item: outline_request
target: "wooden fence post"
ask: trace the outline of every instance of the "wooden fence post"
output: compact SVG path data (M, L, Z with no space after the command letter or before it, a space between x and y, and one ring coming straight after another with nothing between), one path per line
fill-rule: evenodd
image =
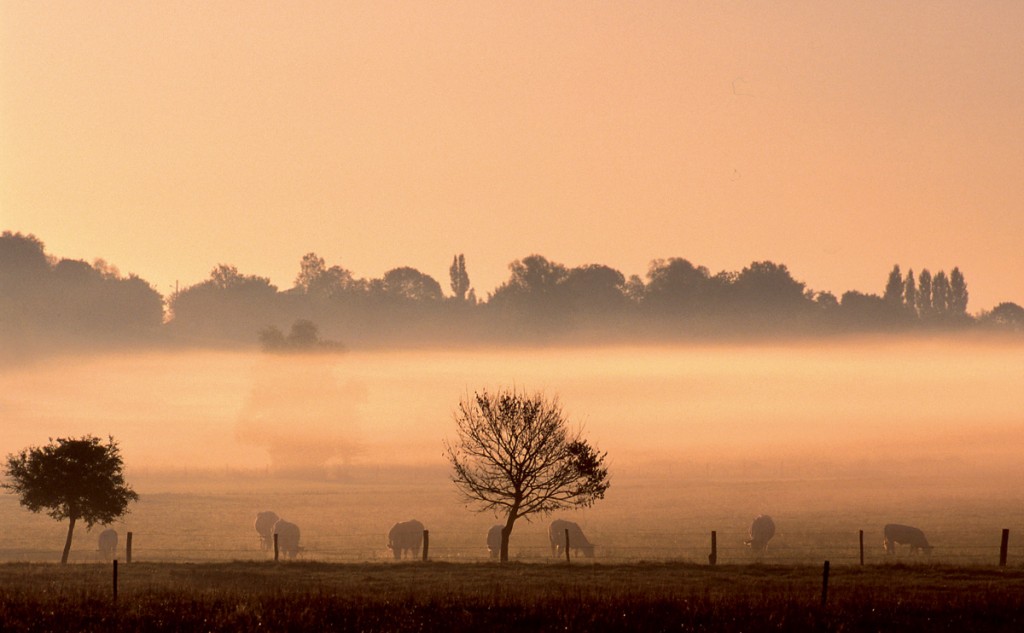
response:
M863 566L864 564L864 531L859 529L859 539L860 561L860 565Z
M423 548L422 561L426 562L428 560L429 542L429 530L423 529Z
M710 566L715 566L717 561L717 534L715 530L711 530L711 552L708 557Z
M830 563L827 559L824 563L822 581L822 585L821 606L825 608L827 601Z
M278 534L274 532L273 536L274 548L274 561L277 562L279 561L279 551Z
M129 531L128 530L126 538L126 563L129 564L132 562L132 550L133 532Z
M1009 529L1003 529L1002 531L1000 552L999 565L1001 567L1005 567L1007 562L1008 543L1009 533Z
M566 562L570 564L570 541L569 530L567 527L564 532L565 534L565 550Z
M118 595L118 560L114 558L112 569L112 591L113 601L116 603Z

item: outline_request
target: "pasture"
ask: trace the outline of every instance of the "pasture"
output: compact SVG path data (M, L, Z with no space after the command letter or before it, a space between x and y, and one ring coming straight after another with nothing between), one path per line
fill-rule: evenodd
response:
M340 630L389 631L698 631L803 630L870 631L904 630L1019 631L1024 624L1024 570L1018 565L1006 569L929 564L841 566L831 572L827 605L821 605L821 567L797 565L723 565L712 567L683 563L590 564L473 563L416 562L339 564L317 563L230 562L226 563L136 563L120 566L117 600L113 599L110 564L0 564L0 631L21 631Z
M597 550L593 562L604 564L651 562L707 563L711 530L716 531L719 564L753 563L818 566L826 559L837 565L859 564L859 531L863 529L866 564L902 562L959 565L994 565L998 561L1001 529L1010 529L1009 563L1024 564L1024 502L1014 488L992 489L987 479L921 477L855 476L842 472L812 476L757 478L758 472L715 474L704 466L617 470L606 498L589 509L516 522L509 553L513 561L532 563L552 560L546 527L553 517L577 521ZM486 533L497 519L465 507L441 468L352 469L346 476L332 481L245 474L138 475L130 477L141 496L123 522L114 525L121 537L119 552L123 559L125 533L132 530L134 562L211 562L268 560L253 526L256 512L270 509L301 527L300 562L356 563L384 561L392 556L385 546L387 532L395 522L416 518L430 531L430 559L439 562L479 562L487 560ZM0 495L0 513L8 529L0 550L0 562L50 562L58 560L67 525L22 509L13 495ZM882 526L893 521L922 527L935 549L931 556L887 555L882 546ZM753 516L770 513L778 531L759 560L743 544ZM90 532L78 527L70 560L74 562L98 562L97 528Z

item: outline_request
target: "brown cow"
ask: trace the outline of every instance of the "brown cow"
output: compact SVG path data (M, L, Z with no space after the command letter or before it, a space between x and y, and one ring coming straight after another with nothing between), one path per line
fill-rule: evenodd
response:
M933 548L928 542L923 532L919 528L898 524L888 524L884 526L884 537L883 544L888 554L895 554L896 550L896 544L905 544L910 546L910 554L921 551L929 555Z

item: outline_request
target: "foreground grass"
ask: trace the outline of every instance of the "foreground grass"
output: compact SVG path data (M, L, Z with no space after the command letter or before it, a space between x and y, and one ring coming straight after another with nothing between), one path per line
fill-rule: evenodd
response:
M112 573L109 565L0 564L0 631L133 631L249 630L468 631L559 631L942 630L1024 630L1024 570L923 565L892 565L832 568L827 607L821 607L821 569L816 567L755 565L707 567L681 563L643 563L627 565L483 564L422 563L356 564L234 562L209 564L139 563L119 566L118 601L112 599Z

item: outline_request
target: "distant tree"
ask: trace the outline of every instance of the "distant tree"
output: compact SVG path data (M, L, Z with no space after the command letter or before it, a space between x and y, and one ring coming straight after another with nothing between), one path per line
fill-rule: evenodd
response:
M387 271L383 278L383 292L389 296L405 300L419 302L440 301L443 297L440 284L432 277L410 267L401 267Z
M693 265L690 261L682 258L671 258L667 260L660 259L654 260L649 265L643 301L650 306L662 310L691 312L707 306L711 299L712 284L710 274L706 267Z
M7 456L6 474L9 480L2 486L20 497L21 504L33 512L46 511L48 515L59 521L69 518L69 525L61 562L66 565L71 547L74 528L78 520L84 520L89 529L96 523L107 524L126 513L130 502L137 501L139 497L124 480L122 459L117 445L111 436L105 446L97 437L85 436L81 438L60 438L43 447L32 447Z
M512 273L510 279L495 291L496 297L502 294L527 295L538 297L556 294L556 286L567 276L567 270L564 265L549 261L545 257L538 255L531 255L520 260L514 261L509 267Z
M983 324L1005 330L1014 331L1024 331L1024 307L1012 302L1004 302L999 304L989 312L982 315L980 320Z
M640 303L643 299L646 291L646 287L643 281L639 276L634 274L629 277L625 282L623 291L627 298L628 298L635 303Z
M320 299L336 297L346 292L363 290L365 285L355 280L353 274L348 270L336 265L327 267L324 259L311 252L304 255L300 263L300 271L295 280L295 288L307 296Z
M896 263L890 273L883 297L884 301L889 305L895 308L901 306L903 302L904 285L899 265Z
M805 284L794 279L785 265L767 261L752 263L737 275L729 288L730 307L736 316L753 323L786 327L794 327L797 322L797 318L805 309L813 306L812 299L805 294Z
M343 351L345 347L336 341L321 340L318 325L307 319L299 319L293 323L287 337L277 326L269 326L259 331L258 336L264 351L273 352L284 352Z
M314 285L326 271L326 264L324 259L312 251L303 256L300 262L300 270L295 280L295 286L308 294Z
M904 304L910 313L914 315L918 314L917 297L917 289L914 274L912 269L909 269L904 284Z
M51 266L49 258L46 254L43 242L31 234L14 233L5 230L0 236L0 278L7 277L36 275L48 273Z
M455 414L457 438L454 443L445 442L446 455L454 470L453 481L466 500L479 506L479 510L504 513L500 560L507 562L509 539L516 520L536 514L546 514L560 508L587 507L603 497L609 486L608 471L604 462L606 455L595 450L576 432L569 431L566 419L558 403L539 394L531 396L511 390L500 390L493 395L483 391L462 400Z
M917 293L917 311L920 318L925 319L929 319L932 315L932 277L927 268L920 272Z
M945 272L940 270L934 277L932 281L932 310L933 314L944 319L949 315L950 284Z
M281 307L281 297L268 278L241 274L235 267L221 264L212 271L210 279L182 290L173 294L168 304L173 317L169 324L177 330L204 338L227 339L251 342L252 333L263 324L278 320Z
M851 329L868 330L876 330L889 328L895 325L899 319L899 313L894 311L892 305L876 294L867 294L856 291L847 291L841 296L840 311L844 324Z
M470 280L466 268L464 255L460 254L453 257L453 261L449 270L451 283L451 288L454 295L459 301L466 301L467 292L470 290Z
M826 310L833 310L839 307L839 302L833 293L826 291L816 292L814 296L814 300L817 305Z
M287 347L287 340L285 334L277 327L272 325L262 329L258 333L259 340L264 351L284 351Z
M565 297L568 309L590 319L601 319L622 309L628 303L624 293L625 278L621 272L604 265L592 264L570 269L558 286L559 293Z
M950 284L949 305L950 313L956 318L967 316L967 310L969 295L965 279L958 267L954 267L950 276Z

